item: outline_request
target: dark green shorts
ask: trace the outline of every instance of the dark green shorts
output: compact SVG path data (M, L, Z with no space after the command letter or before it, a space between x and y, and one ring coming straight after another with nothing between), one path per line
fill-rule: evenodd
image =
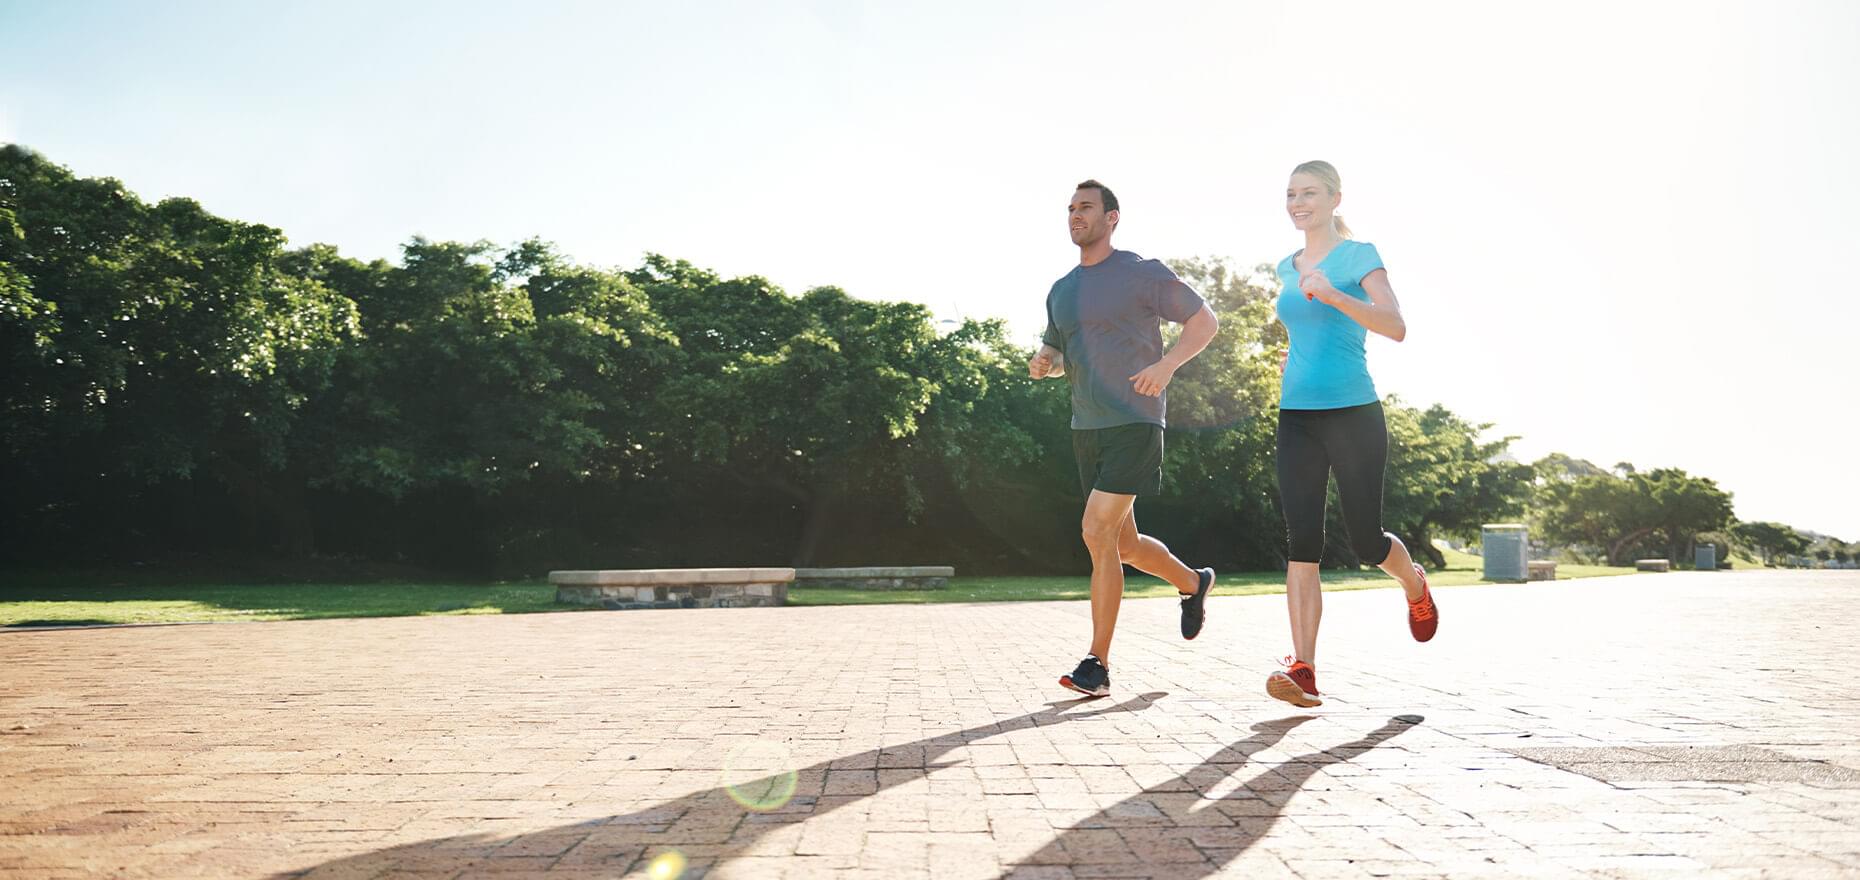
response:
M1161 493L1164 446L1164 428L1148 423L1134 423L1099 429L1073 430L1073 442L1082 494L1088 498L1093 490L1116 494L1139 496L1153 496Z

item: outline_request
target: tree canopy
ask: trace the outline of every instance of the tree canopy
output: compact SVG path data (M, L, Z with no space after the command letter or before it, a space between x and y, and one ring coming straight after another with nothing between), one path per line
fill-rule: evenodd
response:
M0 146L0 362L6 366L1 554L13 559L134 558L171 551L348 555L491 573L596 565L953 563L972 571L1057 571L1083 568L1065 385L1026 377L1029 350L999 320L939 323L923 305L867 299L831 286L791 294L760 276L730 278L661 254L624 270L581 265L537 239L510 244L408 240L397 261L357 261L321 243L291 248L278 228L217 217L187 198L146 203L111 178L80 178L32 151ZM1652 550L1680 558L1696 535L1731 527L1731 498L1710 480L1672 469L1601 468L1561 454L1524 466L1489 428L1437 405L1418 409L1390 397L1385 525L1439 565L1433 538L1475 539L1482 524L1529 513L1542 536L1618 560ZM1221 316L1220 333L1171 384L1166 495L1139 506L1145 525L1198 564L1257 569L1284 565L1284 539L1272 461L1283 328L1274 321L1270 272L1195 258L1171 264ZM1781 524L1751 523L1734 534L1767 558L1809 552L1809 541ZM1326 562L1354 565L1345 542L1334 540ZM1041 291L1002 291L1035 313Z

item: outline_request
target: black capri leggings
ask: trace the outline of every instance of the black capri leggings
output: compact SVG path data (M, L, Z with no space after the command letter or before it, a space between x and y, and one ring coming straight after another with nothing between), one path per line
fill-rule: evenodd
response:
M1381 527L1383 480L1387 460L1388 436L1381 402L1328 410L1281 410L1277 433L1276 462L1282 508L1289 534L1289 559L1294 562L1320 563L1324 544L1325 511L1329 476L1334 470L1345 525L1355 554L1364 563L1377 566L1387 559L1393 544Z

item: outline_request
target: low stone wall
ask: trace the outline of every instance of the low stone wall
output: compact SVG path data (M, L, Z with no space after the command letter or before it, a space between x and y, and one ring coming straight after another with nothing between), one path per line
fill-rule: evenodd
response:
M830 568L796 569L794 585L798 587L830 587L887 590L921 590L944 589L955 572L954 567L942 566Z
M1646 572L1668 572L1670 569L1670 561L1666 559L1641 559L1636 561L1636 570Z
M1549 560L1533 560L1528 562L1528 581L1552 581L1556 580L1557 561Z
M717 568L713 569L570 570L549 572L549 582L557 587L556 602L616 609L744 607L785 605L789 583L796 577L794 568Z

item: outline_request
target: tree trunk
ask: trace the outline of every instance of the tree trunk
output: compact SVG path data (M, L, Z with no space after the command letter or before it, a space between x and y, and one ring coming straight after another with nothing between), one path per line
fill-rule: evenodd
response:
M314 524L309 512L303 483L288 471L283 475L285 486L281 492L271 493L275 502L272 513L277 517L281 547L288 557L302 559L315 553L315 537Z
M741 485L759 489L772 489L793 500L806 511L802 532L790 561L791 567L808 567L813 562L821 535L824 533L831 506L831 491L803 485L785 476L762 473L750 475L732 469L728 475Z
M274 522L277 531L278 549L292 558L302 558L310 555L315 551L314 528L305 503L302 482L288 472L281 476L286 486L282 492L269 485L250 469L230 458L221 458L215 463L214 472L248 508L259 510ZM253 517L252 529L257 529L260 517Z
M1417 561L1424 561L1424 565L1431 570L1443 569L1447 566L1444 556L1431 540L1431 531L1427 522L1423 521L1412 530L1410 535L1397 535L1407 547L1410 557Z
M832 494L826 491L816 491L808 507L803 529L791 562L792 567L799 568L811 566L815 559L820 539L824 533L830 517L832 502Z
M1607 559L1610 565L1623 565L1619 557L1629 544L1640 539L1653 532L1653 528L1641 528L1631 532L1614 542L1608 550Z

